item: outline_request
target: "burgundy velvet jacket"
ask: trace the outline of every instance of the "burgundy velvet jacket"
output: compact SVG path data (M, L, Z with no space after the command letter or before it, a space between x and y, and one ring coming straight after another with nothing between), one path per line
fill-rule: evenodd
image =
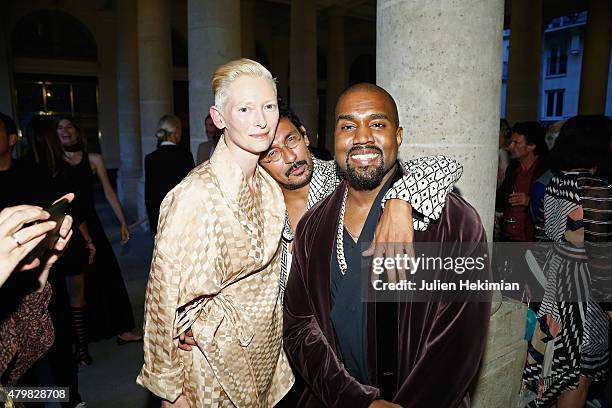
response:
M301 374L307 385L298 406L303 407L337 407L364 408L379 397L377 366L376 303L367 303L368 370L371 386L360 384L346 370L337 356L335 334L330 315L331 308L330 287L330 265L341 201L347 184L345 180L331 196L319 203L306 213L297 227L292 264L284 300L284 347L293 367ZM432 302L397 303L398 349L390 351L397 357L397 393L392 401L404 407L417 408L449 408L470 406L468 387L476 375L484 349L489 320L490 302ZM446 204L439 221L431 224L425 232L415 231L415 242L446 242L481 243L487 240L478 212L459 196L452 193L447 196Z

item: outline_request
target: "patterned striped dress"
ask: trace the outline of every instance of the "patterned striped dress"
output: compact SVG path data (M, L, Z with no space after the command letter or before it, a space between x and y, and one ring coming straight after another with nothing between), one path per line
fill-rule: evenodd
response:
M612 186L586 171L567 171L552 178L543 199L541 217L536 226L536 236L543 237L554 244L547 254L544 266L547 281L545 295L539 313L542 334L534 339L523 377L526 386L537 392L538 397L527 406L531 407L546 407L555 402L564 391L577 388L580 376L585 376L597 381L605 380L608 364L608 317L602 306L608 309L605 297L610 295L611 259L610 242L612 242Z

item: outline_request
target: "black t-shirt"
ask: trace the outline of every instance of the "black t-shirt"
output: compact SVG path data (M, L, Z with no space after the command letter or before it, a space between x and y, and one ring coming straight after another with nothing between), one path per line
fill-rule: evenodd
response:
M381 189L373 203L359 237L358 242L354 242L345 227L343 236L344 252L347 268L346 273L342 276L337 259L337 242L335 242L331 258L331 280L330 284L331 300L331 319L335 330L338 354L349 374L362 384L369 385L367 345L367 304L362 301L362 284L364 276L369 276L369 259L362 257L362 252L368 248L373 239L375 230L381 213L381 203L384 196L392 184L401 175L396 168L394 176L390 177Z

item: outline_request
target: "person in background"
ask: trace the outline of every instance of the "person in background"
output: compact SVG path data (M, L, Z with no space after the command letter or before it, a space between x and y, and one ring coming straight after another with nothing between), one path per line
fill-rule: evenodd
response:
M74 318L71 307L84 302L84 292L78 289L84 287L84 275L95 255L95 250L85 221L82 199L76 195L71 204L71 214L73 218L72 238L62 256L55 264L49 276L52 292L49 309L55 333L55 338L51 347L20 381L21 386L49 386L68 387L70 391L70 401L60 403L65 408L79 407L84 404L79 393L78 380L77 353L73 352L72 345L76 342ZM26 155L18 161L28 168L35 168L36 172L34 180L31 172L17 172L21 185L36 185L38 176L47 184L50 198L76 192L78 188L67 175L64 151L56 131L56 120L46 115L32 117L26 129L28 148ZM47 202L44 207L52 202L48 197L40 197ZM20 166L14 168L19 171Z
M73 203L73 213L78 230L67 249L65 254L58 263L58 267L65 276L67 285L74 328L76 349L75 356L79 364L88 365L91 361L88 351L88 345L86 319L87 302L85 295L85 276L96 255L96 248L91 237L87 223L87 215L90 197L86 195L86 186L84 186L82 177L78 177L70 171L65 152L56 131L56 121L49 116L41 115L33 118L28 125L26 132L29 146L31 150L30 155L39 165L46 169L53 181L53 190L56 195L69 192L75 193L75 199Z
M503 212L502 222L502 241L532 242L534 238L534 225L529 208L530 195L534 183L546 170L546 163L545 158L548 152L544 137L544 129L538 122L519 122L513 127L510 142L508 147L512 160L506 171L505 178L497 194L496 201L496 211Z
M222 131L217 128L214 123L212 119L210 114L208 114L205 119L205 128L208 140L199 144L197 154L197 166L204 162L210 159L217 145L222 134Z
M82 201L85 205L85 217L91 238L96 248L97 253L89 272L85 277L85 295L87 307L88 340L96 340L115 336L117 343L121 345L142 340L142 336L132 333L135 325L132 309L119 264L95 208L93 195L94 175L98 178L102 185L106 199L111 206L120 224L121 237L120 244L126 244L129 239L127 222L118 198L110 182L102 154L87 152L84 134L78 122L69 117L60 117L57 122L57 134L65 151L66 170L70 178L78 182ZM84 359L82 363L87 363L89 359Z
M535 182L532 188L529 205L532 218L536 223L541 214L541 206L546 187L552 178L554 174L551 169L547 169ZM553 149L562 127L566 121L562 120L550 125L546 131L545 136L545 141L549 152ZM538 240L537 235L534 239Z
M168 192L178 184L195 166L191 153L178 145L181 139L182 127L180 119L174 115L168 114L160 118L156 135L158 142L158 148L145 156L145 201L148 217L150 230L156 235L161 203Z
M44 207L50 204L55 197L51 191L52 181L45 170L30 160L14 159L12 153L18 139L18 133L16 125L12 118L0 112L0 192L0 209L21 204L29 204Z
M611 284L612 256L610 250L612 239L612 184L596 175L597 168L609 158L609 150L612 139L612 120L602 115L581 115L568 119L563 126L551 155L551 162L555 175L547 186L543 199L542 216L536 227L548 242L552 242L543 269L547 281L545 294L538 312L543 340L534 344L536 350L530 354L523 375L523 382L538 395L528 406L533 408L554 406L558 408L585 407L590 384L605 381L609 370L609 315L612 311Z

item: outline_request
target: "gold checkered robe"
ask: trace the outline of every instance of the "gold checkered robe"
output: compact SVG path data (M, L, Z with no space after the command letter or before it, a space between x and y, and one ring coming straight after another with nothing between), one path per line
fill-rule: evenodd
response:
M289 391L294 379L282 348L282 305L279 293L280 257L280 240L284 222L285 207L281 191L273 179L258 166L255 176L255 194L250 193L241 169L235 162L222 138L211 160L197 167L165 197L162 205L145 302L144 343L144 364L137 382L162 398L173 401L183 394L193 407L272 407ZM198 347L189 352L178 349L176 337L191 326Z

